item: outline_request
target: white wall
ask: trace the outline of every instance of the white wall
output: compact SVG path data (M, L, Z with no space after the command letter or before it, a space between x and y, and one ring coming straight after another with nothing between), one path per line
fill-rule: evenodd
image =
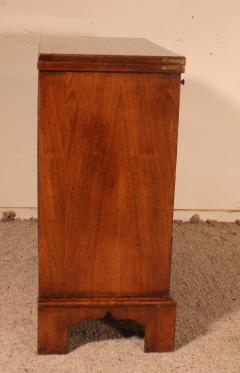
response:
M124 0L120 1L100 0L37 1L27 0L0 0L0 170L1 174L0 193L0 207L36 207L36 139L37 117L37 59L39 35L45 33L58 33L100 36L144 37L165 47L186 56L187 62L185 78L187 84L182 88L175 209L240 210L240 96L239 92L240 82L239 64L240 58L239 36L240 32L240 3L236 0L209 1L171 0L167 1L153 0Z

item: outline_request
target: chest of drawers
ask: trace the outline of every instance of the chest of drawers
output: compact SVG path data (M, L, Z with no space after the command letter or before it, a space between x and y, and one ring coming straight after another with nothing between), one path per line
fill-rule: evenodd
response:
M176 308L176 304L169 296L173 210L179 105L181 74L184 70L185 58L178 56L143 39L99 38L63 38L42 39L38 64L39 76L38 176L39 226L39 288L38 311L38 353L66 353L68 348L68 328L76 324L83 318L102 318L108 311L116 319L131 319L145 326L145 351L168 351L173 350Z

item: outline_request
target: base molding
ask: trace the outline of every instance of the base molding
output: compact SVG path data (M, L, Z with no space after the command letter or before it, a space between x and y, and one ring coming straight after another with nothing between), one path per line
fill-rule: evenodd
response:
M62 354L68 352L68 329L81 321L82 319L91 318L95 319L102 318L109 312L115 319L122 320L132 320L137 322L145 327L145 352L163 352L172 351L174 347L176 312L176 303L169 297L162 298L88 298L66 299L38 299L38 354Z
M116 297L112 298L102 297L92 297L84 298L86 297L76 298L38 298L38 305L47 307L52 306L56 307L60 306L69 307L77 306L82 307L86 306L87 307L103 307L110 306L108 307L123 306L137 306L166 305L172 306L174 302L171 297L164 297Z

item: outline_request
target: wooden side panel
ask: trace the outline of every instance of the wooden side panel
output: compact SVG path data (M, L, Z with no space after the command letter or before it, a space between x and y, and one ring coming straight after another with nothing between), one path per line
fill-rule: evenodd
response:
M98 73L40 72L39 168L39 251L40 297L125 296L155 296L168 294L172 235L172 221L174 190L179 101L180 75L172 74Z

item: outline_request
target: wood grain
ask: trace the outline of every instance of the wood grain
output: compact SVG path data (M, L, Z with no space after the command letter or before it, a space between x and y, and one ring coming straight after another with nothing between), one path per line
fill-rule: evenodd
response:
M114 59L110 62L98 62L98 60L93 63L89 63L84 57L83 61L53 61L51 62L43 60L39 60L38 69L44 71L65 71L69 72L73 71L86 72L96 71L101 72L128 72L151 73L167 73L165 74L174 73L178 74L184 71L184 66L178 64L166 63L131 63L127 60L124 64L120 61L114 61Z
M66 353L68 349L68 328L84 318L103 318L109 311L116 319L128 319L136 321L145 327L145 351L171 351L174 346L176 304L169 296L174 191L177 143L180 79L185 66L185 58L177 55L143 39L109 38L44 38L38 62L39 76L38 174L39 230L39 288L38 311L38 353Z
M40 297L46 298L85 297L144 297L163 296L168 294L171 256L173 203L174 193L178 116L180 75L102 73L40 72L39 167L39 247Z

